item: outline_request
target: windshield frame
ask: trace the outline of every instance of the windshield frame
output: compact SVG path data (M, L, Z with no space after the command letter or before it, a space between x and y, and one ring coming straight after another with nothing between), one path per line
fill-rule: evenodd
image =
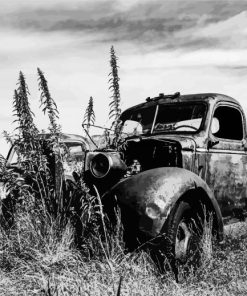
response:
M196 134L200 132L202 132L201 131L205 125L206 120L208 112L209 106L208 107L208 102L199 100L193 100L188 101L184 101L182 102L180 101L163 103L157 102L154 106L153 104L149 106L140 106L140 108L131 109L125 111L120 118L122 122L121 123L122 127L123 127L126 120L130 120L125 116L129 114L140 111L140 110L145 109L150 107L150 109L155 106L155 111L151 127L150 132L146 132L139 135L147 135L156 134L167 133L172 134L170 133L183 134ZM204 116L203 114L202 120L198 129L196 130L186 130L188 131L182 130L176 130L172 129L164 130L155 130L155 126L157 121L158 113L159 115L160 106L174 106L177 105L179 106L184 105L204 105L205 107ZM122 117L124 117L124 120L121 118Z

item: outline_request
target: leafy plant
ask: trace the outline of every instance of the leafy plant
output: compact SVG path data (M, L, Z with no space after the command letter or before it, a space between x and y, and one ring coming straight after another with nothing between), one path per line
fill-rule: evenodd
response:
M7 217L8 223L5 223L7 227L17 224L13 219L19 213L35 217L36 221L42 221L40 225L36 225L37 228L41 227L49 229L49 225L55 225L58 232L66 227L67 223L72 223L73 227L77 228L76 234L76 238L78 245L85 239L81 236L90 232L89 230L96 227L90 226L94 221L94 214L95 206L94 197L89 194L87 188L80 178L77 185L65 179L63 165L65 157L69 157L69 152L66 146L62 141L61 127L57 124L58 114L57 106L51 95L43 72L38 67L38 77L39 89L41 92L40 98L42 110L49 118L49 135L42 135L34 124L33 115L29 103L29 93L25 78L22 72L20 72L17 89L14 93L13 114L17 123L18 135L12 136L6 132L3 133L8 142L15 147L15 150L18 154L18 163L11 167L6 167L6 161L0 158L0 165L1 181L6 185L7 197L4 202L4 215L0 215L0 217Z
M121 113L120 102L121 98L120 97L120 92L119 81L120 79L118 74L118 70L119 66L117 64L118 56L117 58L113 45L110 50L110 61L111 71L108 76L110 76L109 82L110 84L109 88L112 93L111 97L110 98L112 99L109 105L110 106L109 119L113 119L112 125L111 129L112 127L114 131L114 136L117 140L119 133L119 128L118 121Z
M51 134L56 134L60 133L61 129L61 127L57 124L56 120L59 118L58 114L59 114L56 103L55 102L51 96L48 86L48 84L43 72L38 68L37 67L39 89L41 92L40 98L41 104L43 107L42 111L46 114L47 111L50 122L49 131L50 129Z
M89 100L88 105L85 112L83 122L83 124L86 124L87 128L88 133L89 131L90 125L93 125L95 121L95 115L93 107L93 97L91 96Z
M18 134L12 137L5 131L5 137L13 146L18 155L18 165L10 169L3 166L1 172L3 181L8 191L8 197L5 203L7 204L6 208L11 209L12 216L16 210L16 207L21 207L28 211L32 211L36 215L43 214L55 218L60 215L61 221L66 217L65 213L68 208L64 200L65 196L62 195L63 177L62 154L60 151L61 146L59 141L60 133L60 128L56 122L58 115L57 107L50 94L47 82L42 71L38 68L39 81L39 85L41 92L41 106L43 106L43 111L48 113L50 124L49 128L50 132L50 137L41 136L33 120L34 115L30 108L29 99L30 94L23 73L19 72L18 87L14 94L13 111L17 125Z
M29 99L29 95L30 95L28 87L26 83L25 78L22 72L19 72L18 87L14 92L13 105L13 111L16 118L13 122L17 122L18 135L11 139L13 145L14 145L19 157L19 161L22 161L24 165L25 173L32 172L40 166L40 163L37 163L40 157L40 153L36 153L40 150L40 145L38 137L39 132L35 124L33 119L34 115L30 108ZM5 132L5 134L9 140L10 142L10 138Z
M43 113L47 113L50 121L49 127L50 135L48 139L45 139L45 141L48 146L49 153L48 153L50 169L48 173L49 190L53 197L53 205L55 203L56 211L63 212L63 197L63 190L64 174L62 162L63 162L63 153L60 152L67 150L65 146L61 144L60 140L61 136L61 126L57 124L57 119L59 119L59 114L57 106L50 93L47 80L46 79L43 72L37 67L38 77L38 82L40 93L40 100Z
M13 214L16 210L16 206L22 206L27 203L31 195L35 196L45 191L45 186L38 186L38 180L43 169L44 169L45 163L40 150L40 143L38 137L38 130L34 123L33 117L34 115L31 110L29 103L29 96L30 94L23 73L20 71L18 81L18 88L14 91L13 106L13 112L16 119L13 121L17 123L17 128L18 133L13 138L6 132L3 133L7 141L13 145L18 155L18 163L22 165L16 165L16 167L10 169L6 167L6 162L1 168L1 180L5 186L2 189L2 194L6 196L8 192L8 197L4 201L4 205L2 208L5 226L10 226L13 222Z
M19 147L23 153L27 154L32 153L33 149L35 149L37 134L38 136L38 130L34 123L33 117L34 115L30 108L28 96L30 95L28 87L26 83L25 78L21 70L19 74L18 84L18 88L14 92L13 106L14 116L16 116L17 128L19 132L19 137L18 139L19 143Z

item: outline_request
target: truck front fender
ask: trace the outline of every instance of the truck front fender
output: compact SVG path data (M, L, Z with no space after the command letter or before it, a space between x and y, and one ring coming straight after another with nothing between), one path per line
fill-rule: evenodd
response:
M217 230L219 239L223 240L223 225L221 212L218 204L212 192L206 183L197 175L183 168L171 167L163 167L145 171L131 177L125 179L119 182L109 191L102 197L103 202L109 200L106 203L110 202L111 197L115 197L120 206L130 209L132 213L135 212L138 217L138 227L141 232L145 232L148 236L152 237L156 236L161 232L163 225L174 205L189 191L194 190L203 195L214 211L217 222ZM201 197L195 194L193 198L200 200Z

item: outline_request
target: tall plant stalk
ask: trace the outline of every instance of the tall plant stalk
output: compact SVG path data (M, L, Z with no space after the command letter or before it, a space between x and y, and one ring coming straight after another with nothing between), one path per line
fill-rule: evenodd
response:
M60 132L61 128L58 125L56 121L59 117L59 113L55 102L51 96L48 86L48 84L43 72L38 68L37 67L39 89L41 93L40 98L41 103L41 107L43 107L42 111L46 114L47 111L50 123L49 129L52 134L56 134Z
M112 119L112 127L114 131L114 137L117 138L119 133L118 126L118 121L121 113L120 102L121 101L120 94L119 80L120 80L118 73L118 69L119 67L117 64L118 56L117 58L113 45L110 50L110 61L111 71L109 74L110 78L108 82L110 83L109 90L111 91L112 95L110 96L111 100L110 104L109 105L110 109L109 114L109 119Z
M26 83L25 78L21 70L19 74L18 84L18 88L14 91L13 106L13 111L16 118L15 122L17 122L17 128L19 132L20 139L22 139L21 144L19 148L26 152L30 155L35 148L35 145L37 145L38 130L35 124L33 119L34 115L30 108L29 99L29 95L30 95L28 87Z
M51 136L49 140L49 146L52 152L51 155L56 159L52 161L52 167L50 167L51 178L50 179L51 181L49 187L52 194L57 211L61 213L63 210L64 201L63 200L64 197L62 188L64 179L64 172L62 163L63 161L63 154L60 149L63 148L62 150L66 150L66 147L61 147L61 143L58 141L61 137L61 126L57 124L57 119L59 119L59 114L57 106L50 93L47 80L46 79L43 72L37 67L38 77L38 82L40 93L41 91L40 98L41 106L43 112L48 114L49 119L50 123L49 125L49 129Z
M93 97L91 96L89 100L88 105L87 107L84 115L83 124L86 124L87 128L87 132L89 132L90 125L93 125L95 122L95 115L94 110Z

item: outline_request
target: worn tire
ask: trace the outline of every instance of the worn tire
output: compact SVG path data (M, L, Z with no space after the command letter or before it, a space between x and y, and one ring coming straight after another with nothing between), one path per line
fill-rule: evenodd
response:
M165 226L164 233L165 237L164 241L165 243L164 247L164 251L168 258L172 258L181 263L185 263L194 257L198 257L200 239L202 231L201 226L199 220L199 212L193 209L190 203L185 201L181 201L176 208L171 214L168 219Z
M178 274L178 267L182 265L191 266L189 265L197 266L200 261L200 246L203 229L202 228L202 211L193 205L188 201L180 201L171 212L163 228L158 245L158 255L156 259L159 268L162 272L166 270L164 264L168 258L169 267L171 268L177 280Z

